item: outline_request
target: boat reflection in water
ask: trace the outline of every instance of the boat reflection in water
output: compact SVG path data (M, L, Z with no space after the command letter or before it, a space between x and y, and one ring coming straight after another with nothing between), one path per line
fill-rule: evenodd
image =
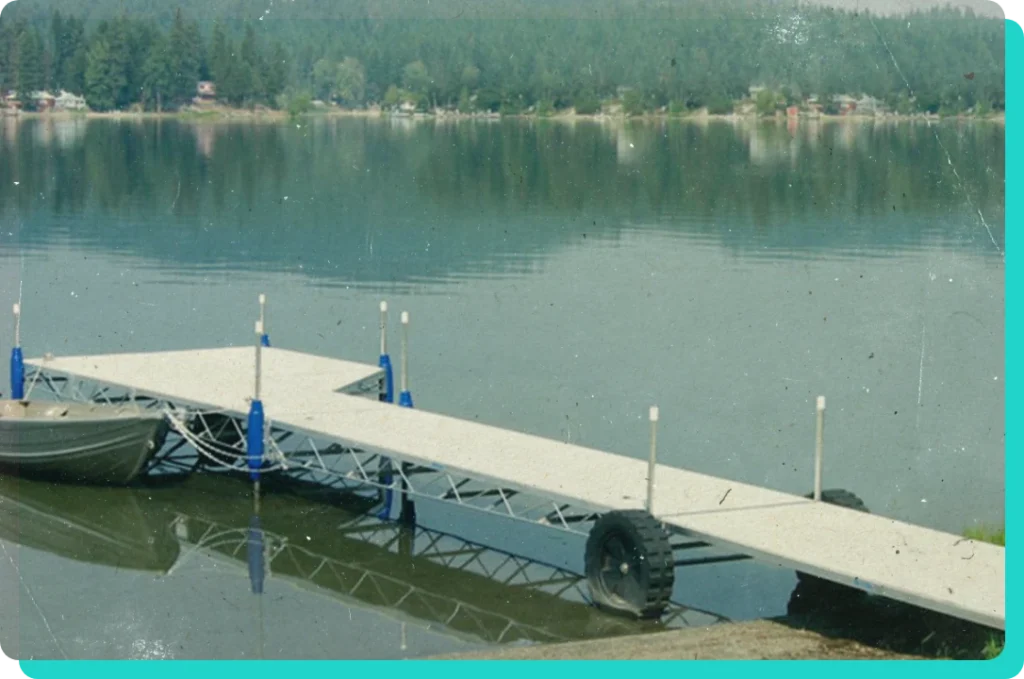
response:
M135 489L32 481L17 477L0 475L0 539L82 562L115 568L162 573L168 572L180 556L180 546L170 532L166 514L153 512L140 491Z
M251 591L262 595L265 580L273 578L334 599L342 605L374 610L405 624L419 626L476 643L495 644L563 641L660 631L667 627L704 626L721 621L721 617L673 605L659 624L605 614L587 603L586 582L580 575L476 545L447 534L421 528L410 529L376 519L371 511L375 499L356 496L337 503L312 502L301 494L274 492L260 497L258 515L247 483L202 473L173 486L129 489L58 485L0 477L0 538L69 558L124 569L155 571L171 577L198 552L248 571Z

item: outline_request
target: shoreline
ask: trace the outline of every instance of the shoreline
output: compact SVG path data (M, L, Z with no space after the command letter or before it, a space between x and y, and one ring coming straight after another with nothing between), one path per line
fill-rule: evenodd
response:
M768 619L750 622L733 622L716 625L642 634L581 641L548 643L498 648L428 657L424 660L926 660L924 656L888 651L847 639L834 638L809 630L790 627Z
M972 115L942 116L935 114L849 114L843 115L833 114L801 115L794 117L784 115L764 116L753 114L712 114L698 111L679 114L660 112L631 116L621 113L578 114L571 110L542 115L535 113L502 114L488 113L429 112L410 114L401 114L375 109L352 109L333 108L324 110L313 110L294 117L300 119L333 118L374 118L415 121L489 121L512 120L574 122L582 121L599 122L727 122L774 123L867 122L899 123L912 122L937 123L956 122L987 123L1005 125L1005 112L981 117ZM167 119L200 122L248 122L257 121L280 122L294 119L287 111L267 109L256 110L220 108L213 109L160 112L121 111L99 112L88 111L0 112L0 119L85 120L158 120Z

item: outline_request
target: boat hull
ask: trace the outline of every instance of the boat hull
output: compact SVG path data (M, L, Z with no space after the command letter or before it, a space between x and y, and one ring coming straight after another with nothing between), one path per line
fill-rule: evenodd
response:
M166 419L159 413L128 410L90 404L26 404L8 401L0 404L0 468L25 476L74 482L113 485L127 484L136 479L163 443L167 433Z

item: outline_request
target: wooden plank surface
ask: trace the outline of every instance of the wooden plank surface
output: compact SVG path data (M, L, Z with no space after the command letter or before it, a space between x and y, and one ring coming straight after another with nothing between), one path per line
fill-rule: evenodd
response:
M657 469L654 513L665 522L708 541L762 559L930 609L999 628L1005 628L1005 549L882 517L857 512L756 486L661 465ZM455 418L337 393L338 389L380 373L376 367L273 349L264 350L264 404L268 417L277 424L514 489L598 511L644 507L648 464L641 460ZM253 347L232 349L56 359L46 363L47 368L202 406L245 413L252 390Z

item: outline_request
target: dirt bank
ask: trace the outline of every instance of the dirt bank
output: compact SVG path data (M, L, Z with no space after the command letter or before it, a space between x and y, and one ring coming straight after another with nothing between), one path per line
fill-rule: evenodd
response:
M739 623L726 623L704 628L695 628L632 636L567 643L496 649L457 655L440 656L433 659L456 659L545 660L568 659L590 660L605 659L638 660L681 659L722 659L745 660L790 659L921 659L913 656L883 651L851 641L829 638L810 631L795 629L769 620Z

